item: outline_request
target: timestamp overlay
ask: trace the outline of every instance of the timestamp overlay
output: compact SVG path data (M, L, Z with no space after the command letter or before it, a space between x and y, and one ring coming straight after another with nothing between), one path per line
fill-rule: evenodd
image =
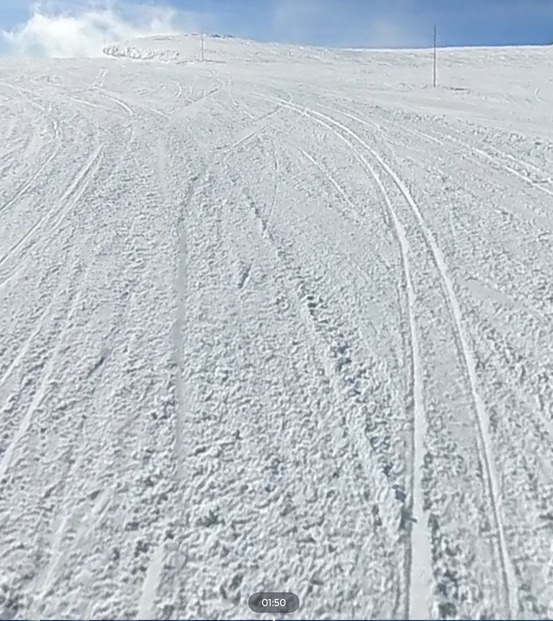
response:
M257 613L281 614L292 613L298 610L300 604L299 597L295 594L291 592L255 592L249 599L248 603L251 610Z

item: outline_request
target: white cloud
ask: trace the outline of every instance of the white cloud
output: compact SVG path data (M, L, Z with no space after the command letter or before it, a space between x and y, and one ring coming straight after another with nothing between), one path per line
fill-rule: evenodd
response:
M109 1L105 3L89 3L70 6L62 2L54 2L38 3L33 6L30 16L26 22L1 34L9 53L21 56L56 57L88 57L101 56L103 48L107 45L138 37L167 34L192 30L196 27L194 15L159 6L115 4Z

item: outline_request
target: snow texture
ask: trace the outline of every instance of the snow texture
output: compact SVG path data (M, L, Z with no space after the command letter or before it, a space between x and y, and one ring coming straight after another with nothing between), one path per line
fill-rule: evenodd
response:
M439 50L437 88L432 88L432 51L329 50L254 43L226 37L203 37L195 36L157 37L106 48L104 59L0 62L0 619L204 619L259 618L246 605L254 591L294 591L301 599L297 619L435 618L545 619L553 617L553 47Z

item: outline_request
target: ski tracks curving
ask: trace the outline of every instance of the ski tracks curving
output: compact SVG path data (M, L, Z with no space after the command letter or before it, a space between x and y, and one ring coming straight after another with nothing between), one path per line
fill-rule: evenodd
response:
M499 559L509 618L516 618L518 613L517 586L515 572L508 549L501 511L501 497L500 486L495 472L492 442L489 432L490 422L486 407L479 393L475 359L463 326L462 313L444 257L434 237L426 224L419 208L409 190L394 169L371 147L365 143L365 146L374 158L389 175L401 192L405 200L415 215L427 244L430 249L441 277L460 344L460 351L468 377L473 402L475 409L481 455L485 470L490 503L495 525ZM335 121L346 132L352 132L349 128ZM345 113L340 113L349 118L356 120L355 116Z
M490 422L488 413L479 392L475 358L463 325L463 314L444 257L417 204L409 190L394 168L356 132L343 123L314 109L270 97L283 105L325 127L350 145L355 150L354 144L359 145L364 153L368 154L399 190L404 201L415 217L438 271L458 339L460 356L465 368L475 413L478 445L484 469L489 502L494 525L500 574L508 618L516 618L518 608L516 575L509 552L502 518L500 485L495 471L492 442L489 431ZM358 154L365 163L367 171L371 174L380 188L394 224L396 235L401 251L409 304L409 316L413 370L414 419L412 448L412 495L410 506L413 512L412 520L418 520L412 529L407 561L409 568L406 588L408 595L407 609L410 619L429 614L428 603L433 600L430 590L431 559L427 533L420 531L424 517L421 483L424 447L425 419L424 414L421 361L418 351L416 324L414 313L415 298L409 272L409 251L405 230L394 211L390 198L378 173L363 155ZM364 122L358 117L339 110L333 112L357 122Z

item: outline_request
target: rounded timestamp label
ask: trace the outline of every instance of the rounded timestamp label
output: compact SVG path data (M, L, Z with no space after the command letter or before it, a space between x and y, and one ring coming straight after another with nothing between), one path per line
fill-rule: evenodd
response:
M295 612L299 607L299 600L298 596L290 592L256 592L249 599L249 606L251 610L258 613L285 614Z

